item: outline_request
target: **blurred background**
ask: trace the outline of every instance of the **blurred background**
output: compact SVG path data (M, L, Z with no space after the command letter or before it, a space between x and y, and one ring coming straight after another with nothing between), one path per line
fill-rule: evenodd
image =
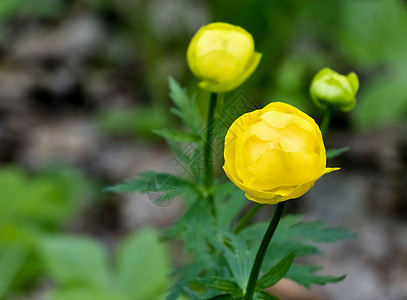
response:
M196 93L204 114L208 94L196 88L197 81L187 68L185 54L190 39L200 26L217 20L242 26L253 35L257 51L263 53L262 61L252 77L229 97L243 94L259 107L276 100L292 103L320 121L323 113L310 100L308 89L312 76L326 66L344 74L355 70L361 82L356 107L350 114L335 112L330 132L325 141L328 149L349 146L350 150L328 164L341 167L341 171L325 176L304 198L289 202L291 212L304 213L309 220L324 219L329 225L340 226L359 234L355 239L323 247L326 256L311 258L316 263L326 266L328 274L337 275L347 274L347 278L339 284L313 288L308 292L286 280L276 288L283 299L380 299L399 300L407 298L407 2L400 0L285 1L169 0L0 0L0 299L46 299L49 292L68 282L63 269L48 257L69 261L71 253L63 252L76 242L78 253L90 247L105 257L125 238L138 232L119 255L125 256L127 249L149 243L162 259L159 272L166 272L180 260L181 248L167 249L148 238L156 232L145 227L168 227L182 211L181 200L167 206L157 206L144 195L134 193L122 195L103 192L103 188L147 170L179 172L164 141L153 134L150 130L181 125L169 113L168 76L172 76L192 93ZM160 290L169 284L163 276L151 289ZM159 299L147 293L131 299ZM266 208L258 218L269 219L270 213ZM74 239L79 236L86 240L65 241L64 235ZM81 299L61 293L60 299ZM58 241L49 237L59 235Z

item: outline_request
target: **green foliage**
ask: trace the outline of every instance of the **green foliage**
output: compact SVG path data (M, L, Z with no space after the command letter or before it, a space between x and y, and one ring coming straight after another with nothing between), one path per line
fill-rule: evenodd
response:
M47 271L57 283L62 286L80 286L84 285L96 288L101 288L107 286L108 278L107 259L106 254L102 245L88 238L69 236L52 236L43 238L38 242L40 246L40 251L43 255Z
M150 195L151 199L158 204L167 200L174 201L180 196L182 189L194 189L193 183L182 177L166 173L149 172L145 172L138 175L136 179L132 180L128 180L121 184L104 189L108 191L121 193L126 192L139 192Z
M326 151L326 158L328 159L337 157L346 152L349 150L349 147L344 147L336 149L331 149Z
M405 120L407 113L407 72L403 71L386 77L377 78L366 86L364 91L361 91L360 102L355 109L354 122L357 127L363 129L374 127L392 122L399 122Z
M291 252L289 255L284 258L278 263L270 268L260 279L259 277L257 284L256 289L260 290L260 291L274 285L278 282L286 275L292 264L295 257L295 252Z
M20 15L26 15L33 16L39 18L43 18L54 19L61 16L64 11L65 7L63 0L38 0L34 2L21 0L2 0L0 3L0 20L8 19L9 18Z
M159 193L158 201L171 199L174 195L174 190L178 189L177 196L182 196L187 207L183 215L169 228L164 231L168 240L181 240L184 246L183 253L188 259L184 264L173 272L174 283L165 300L178 300L181 296L192 300L211 299L241 299L246 291L249 277L258 247L267 227L267 223L256 223L236 233L235 226L247 203L244 193L230 182L213 184L212 191L214 196L213 203L207 198L207 191L202 185L202 174L194 171L194 167L201 171L202 141L200 135L201 121L196 103L176 81L170 78L171 96L177 107L172 110L188 127L188 133L166 129L155 132L166 139L177 157L193 175L191 179L165 173L147 172L139 174L137 178L106 189L115 192L131 192L136 191L149 194ZM257 282L255 299L278 299L264 290L285 277L290 278L307 287L313 284L321 284L340 281L343 277L320 276L313 273L317 271L316 266L301 265L293 263L295 256L302 256L322 254L316 244L320 242L332 242L353 236L353 234L339 228L326 228L322 222L302 222L302 215L288 215L281 220L266 255L262 270L264 275ZM347 148L333 149L327 156L333 157L347 150ZM123 265L130 273L131 267L123 263ZM133 290L130 283L128 292ZM186 143L191 148L183 148ZM133 277L127 276L124 282ZM191 159L195 164L188 164ZM150 273L143 274L148 277Z
M322 269L322 267L311 265L303 265L294 263L288 272L286 277L306 287L306 288L310 288L312 284L324 285L328 283L335 283L341 281L347 276L345 275L337 277L327 276L322 276L314 275L314 273Z
M188 96L186 89L184 89L171 77L169 77L170 92L170 96L176 106L176 107L171 109L171 112L180 118L189 129L193 132L197 134L201 132L203 125L200 113L196 104L195 96L191 97Z
M113 134L123 134L133 136L140 136L154 138L152 131L165 127L168 121L168 116L166 112L160 109L153 107L140 107L142 108L111 109L101 112L97 117L97 122L102 129L107 132Z
M145 229L127 237L119 246L115 256L115 263L111 264L108 259L105 247L91 238L61 235L44 237L39 242L40 252L46 266L46 274L56 281L58 286L51 294L51 300L92 299L115 300L153 300L162 299L169 284L167 276L170 271L170 265L166 248L159 240L158 232L151 229Z
M168 287L168 276L170 272L170 265L167 250L162 243L160 243L158 233L150 229L145 229L137 234L129 237L120 246L117 255L117 267L118 279L122 293L130 299L154 300L162 297Z
M91 194L90 184L79 173L68 168L60 168L44 172L39 175L25 175L22 170L15 167L3 167L0 171L0 181L2 185L0 189L0 234L0 260L2 279L0 286L0 298L14 289L21 289L31 283L42 268L38 258L35 243L44 234L57 231L67 222L80 207L79 203L87 199Z
M275 261L280 261L288 252L295 251L296 256L317 255L322 254L315 243L330 243L349 238L353 238L356 234L339 228L326 228L323 223L319 221L315 222L302 222L302 215L286 215L281 220L266 255L266 260L263 267L266 271ZM325 276L319 276L312 274L323 268L314 266L300 265L294 263L285 276L308 288L313 284L317 284L322 285L328 283L333 283L344 279L344 276L337 277ZM244 230L241 234L247 239L260 240L267 227L268 223L257 223Z

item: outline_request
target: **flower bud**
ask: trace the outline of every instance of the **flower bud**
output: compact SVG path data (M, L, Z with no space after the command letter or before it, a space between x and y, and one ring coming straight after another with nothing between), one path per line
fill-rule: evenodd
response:
M225 163L223 168L229 179L245 192L248 199L259 203L272 204L300 197L309 190L320 177L339 168L326 168L326 153L320 129L313 119L293 106L279 102L274 102L261 109L240 116L230 127L226 135L224 153Z
M191 40L187 52L187 59L189 67L195 76L201 80L199 86L204 89L209 91L218 93L230 91L240 85L254 72L261 58L261 54L254 51L254 41L251 35L243 28L226 23L217 22L201 27Z
M310 93L313 100L317 106L324 109L328 106L332 106L337 107L341 110L346 112L351 110L355 107L356 100L355 96L359 86L358 76L353 71L346 76L340 74L328 68L324 68L315 75L310 86Z

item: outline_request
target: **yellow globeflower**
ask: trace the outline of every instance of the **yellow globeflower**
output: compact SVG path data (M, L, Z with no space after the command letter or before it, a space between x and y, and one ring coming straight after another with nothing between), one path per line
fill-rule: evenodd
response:
M255 70L261 58L261 54L254 51L254 41L251 35L243 28L226 23L217 22L201 27L191 40L187 52L187 58L188 64L192 72L201 80L200 87L209 91L218 93L230 91L243 83Z
M248 199L259 203L272 204L300 197L309 190L320 177L339 168L326 168L326 153L320 129L313 119L293 106L279 102L274 102L261 109L240 116L231 126L226 134L224 155L225 161L223 168L229 179L245 192Z
M318 107L325 108L329 105L337 107L343 111L349 111L354 108L356 101L355 96L359 86L358 76L353 72L351 72L347 75L342 75L328 68L324 68L315 75L310 86L310 93L314 102Z

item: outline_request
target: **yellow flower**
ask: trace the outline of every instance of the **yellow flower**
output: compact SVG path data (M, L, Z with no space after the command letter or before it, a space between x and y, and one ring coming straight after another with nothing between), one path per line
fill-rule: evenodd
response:
M255 70L261 58L261 54L254 51L254 41L251 35L243 28L226 23L217 22L201 27L191 40L187 52L187 58L188 64L192 72L201 80L200 87L209 91L218 93L230 91L243 83Z
M325 109L329 105L337 107L343 111L349 111L354 108L356 101L355 96L359 86L358 76L353 71L346 76L340 74L328 68L324 68L315 75L310 86L310 93L313 100L317 106Z
M231 126L226 134L224 155L225 161L223 168L229 179L245 192L248 199L259 203L272 204L300 197L308 191L321 176L340 168L326 168L326 153L320 129L313 119L293 106L279 102L272 102L264 108L240 116Z

